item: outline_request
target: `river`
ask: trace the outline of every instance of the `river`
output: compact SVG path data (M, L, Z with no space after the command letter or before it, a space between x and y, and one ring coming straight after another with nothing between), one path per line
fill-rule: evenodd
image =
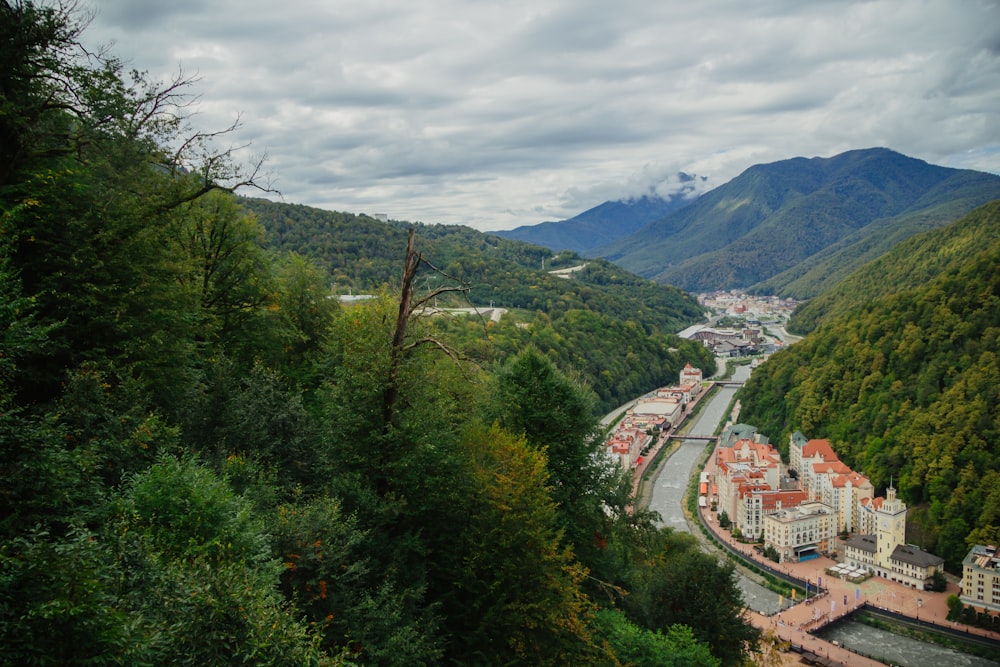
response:
M962 653L946 647L926 642L919 641L867 625L859 621L847 620L829 626L819 633L819 637L831 642L835 641L846 648L869 656L884 663L906 667L995 667L1000 663L982 658Z
M831 627L823 636L828 641L835 640L843 646L857 652L869 654L877 650L886 661L907 667L940 667L947 665L978 667L999 664L941 647L873 628L858 622L848 620ZM650 492L649 509L657 511L661 518L659 525L691 533L684 512L684 497L690 478L704 454L706 446L703 441L683 440L678 448L662 465ZM693 435L712 435L724 418L737 391L737 387L723 387L708 401L702 403L700 411L688 432ZM779 595L763 587L738 569L738 583L748 608L770 616L778 612L780 603L787 608L792 602L781 599ZM737 366L733 376L734 381L745 381L751 372L748 366Z
M706 446L703 441L691 440L682 440L680 446L663 464L652 488L648 508L661 514L660 526L669 527L679 531L690 532L683 508L683 499L691 476L703 456ZM688 432L693 435L713 435L726 414L738 388L734 387L721 387L709 401L703 403ZM783 599L778 595L740 572L738 583L748 607L758 612L770 615L778 612ZM750 370L749 366L736 366L732 380L742 382L749 378ZM787 607L791 602L786 600L783 606Z

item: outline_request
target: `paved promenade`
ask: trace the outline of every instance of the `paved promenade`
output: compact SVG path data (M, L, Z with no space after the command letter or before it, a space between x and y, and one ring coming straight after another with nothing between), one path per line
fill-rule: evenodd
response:
M950 582L946 592L921 591L878 577L872 577L857 585L826 573L826 569L836 565L838 561L823 557L803 562L774 563L756 552L751 545L737 542L729 532L718 527L715 515L708 508L700 510L705 522L716 536L741 554L744 559L762 564L814 585L821 580L821 586L828 591L807 604L803 600L773 616L767 617L755 612L748 612L755 627L775 632L781 639L800 646L819 658L817 664L841 665L882 665L807 633L853 611L867 602L871 606L889 610L911 618L976 635L1000 639L1000 634L947 621L947 596L959 593L959 586ZM801 655L786 653L787 664L800 664ZM714 475L715 469L713 455L704 470Z
M968 633L1000 640L1000 634L947 621L947 596L960 593L958 585L950 582L946 591L939 593L920 591L875 576L857 585L827 574L825 570L837 564L837 560L822 557L804 562L774 563L755 551L752 545L740 543L727 531L718 528L715 513L703 507L700 517L720 542L724 542L745 560L764 565L815 586L819 581L825 592L807 602L799 598L797 603L769 617L747 609L748 618L755 626L801 649L802 653L792 652L781 654L783 665L813 664L875 667L884 664L856 654L842 647L813 636L810 632L854 611L865 604L894 612L917 620ZM640 481L673 432L664 433L633 473L633 492L641 503L649 499L641 497L649 491ZM710 392L703 392L686 410L681 424L686 423L698 404ZM708 458L704 471L715 474L714 454ZM699 526L691 525L692 534L703 538Z

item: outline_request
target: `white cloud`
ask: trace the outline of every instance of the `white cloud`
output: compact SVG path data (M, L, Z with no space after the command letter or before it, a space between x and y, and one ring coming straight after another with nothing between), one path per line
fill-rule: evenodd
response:
M388 212L393 218L473 225L481 229L498 229L569 217L603 201L670 187L679 170L708 177L708 184L719 185L756 163L881 145L936 164L1000 171L1000 4L983 0L763 1L709 0L699 3L585 0L417 1L229 0L150 3L139 0L98 0L96 17L83 37L92 44L114 41L116 55L158 78L169 78L180 67L199 76L199 122L208 130L225 126L242 113L240 140L253 141L252 152L265 152L286 201L351 211Z

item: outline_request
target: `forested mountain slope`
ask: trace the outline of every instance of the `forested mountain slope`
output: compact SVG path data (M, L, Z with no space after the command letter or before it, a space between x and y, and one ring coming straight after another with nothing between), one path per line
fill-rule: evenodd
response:
M213 149L214 132L189 134L192 81L150 82L107 54L85 51L76 41L87 22L74 3L0 2L0 343L0 665L495 665L746 664L760 636L747 620L733 567L702 551L692 536L656 528L654 516L634 507L629 476L605 458L593 393L538 346L526 345L496 365L469 363L464 340L405 304L402 286L425 289L421 272L362 304L343 306L329 295L329 268L264 245L265 231L230 192L253 181L258 165L239 166L226 148ZM667 341L633 323L576 307L561 316L600 329L604 317L637 339ZM441 246L425 258L459 269L467 261ZM566 299L585 301L608 293L580 288ZM614 272L595 275L617 286Z
M970 541L996 542L1000 532L1000 385L1000 204L990 204L952 226L911 240L914 260L892 275L869 271L865 280L884 279L895 285L919 285L865 303L823 324L799 343L775 355L755 372L742 392L743 418L786 444L788 433L798 429L812 437L827 437L846 463L868 475L879 490L893 480L912 510L909 538L944 557L952 570L958 568Z
M714 362L702 345L672 335L704 316L693 296L633 275L601 259L585 260L568 251L555 256L546 248L486 235L466 227L380 222L369 217L254 199L240 200L262 222L270 248L306 255L326 270L337 291L371 292L384 285L397 285L402 275L407 229L415 227L420 251L447 275L469 285L468 301L445 293L438 301L439 306L494 306L515 310L487 326L479 318L438 319L435 324L461 338L470 354L483 363L503 361L531 341L541 347L567 371L578 373L597 393L599 410L610 410L638 394L673 381L687 361L711 373ZM450 283L437 273L427 271L419 281L424 292ZM584 269L560 276L549 270L585 265Z
M933 226L944 226L973 208L1000 197L1000 176L936 166L882 148L848 151L830 158L800 158L753 166L731 181L701 196L697 201L628 237L594 252L642 276L693 291L724 288L744 288L761 283L787 270L786 279L767 285L782 294L787 283L809 272L813 256L841 243L838 270L860 266L872 253L887 247L891 241ZM814 276L791 287L801 297L813 296L828 283Z
M793 313L788 326L789 331L803 335L851 310L860 308L872 299L872 295L888 295L922 286L943 272L960 266L988 245L1000 238L1000 227L997 223L1000 200L981 207L947 227L908 238L888 252L862 267L821 295L803 304Z
M266 230L268 245L284 252L294 252L312 259L329 273L337 291L346 294L348 286L357 292L397 283L402 272L407 229L415 228L422 252L446 273L470 285L469 298L474 305L541 310L549 314L569 308L582 308L644 322L643 326L676 332L704 316L694 297L672 287L659 285L631 274L602 259L584 259L572 252L554 253L547 248L488 235L466 227L392 221L385 223L364 216L297 205L280 204L260 199L240 199ZM567 276L554 275L551 271L587 264L586 268Z

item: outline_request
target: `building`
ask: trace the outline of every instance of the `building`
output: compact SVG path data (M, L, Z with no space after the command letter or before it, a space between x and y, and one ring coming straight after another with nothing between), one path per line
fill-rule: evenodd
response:
M675 397L659 396L641 399L627 412L627 416L632 420L637 427L644 429L655 427L663 429L678 422L683 414L681 399Z
M859 502L857 510L857 525L856 530L859 534L866 535L871 535L875 533L877 529L877 521L878 511L885 499L882 497L875 497L873 498L862 498Z
M973 607L979 611L994 613L1000 612L1000 556L996 546L974 545L963 561L963 574L960 599L965 604Z
M651 442L652 438L640 429L626 426L615 431L606 443L608 448L607 452L610 457L617 460L624 470L629 470L636 466L639 460L642 450Z
M679 376L679 380L678 384L681 386L688 385L693 385L696 387L700 387L703 381L703 374L700 368L693 367L690 363L686 363L685 367L681 369Z
M764 542L778 552L781 562L806 560L818 557L821 553L829 550L833 540L834 510L820 502L808 502L795 507L777 511L764 517Z
M866 527L874 526L873 532L849 537L844 543L844 562L884 578L923 590L928 588L936 572L943 568L943 559L905 542L907 505L896 497L896 488L889 486L885 498L859 505L867 514L861 522Z
M744 538L755 540L760 539L764 533L764 517L782 510L796 507L806 500L804 493L796 489L776 490L767 485L760 485L749 483L741 486L737 492L736 512L733 520Z
M731 447L721 445L715 449L717 474L716 481L718 488L718 510L727 514L736 524L740 531L747 535L746 526L741 526L737 518L740 514L738 507L742 489L751 488L776 490L780 488L780 454L769 444L757 442L749 439L737 440Z
M860 530L859 503L865 499L871 499L874 491L873 485L866 477L852 470L838 458L827 439L806 439L802 433L797 431L791 435L789 443L789 468L796 471L803 489L811 500L822 502L836 510L835 532Z
M748 424L736 423L727 426L720 437L719 444L722 447L732 447L737 442L743 439L766 443L769 441L767 437L759 433L756 427Z
M835 508L837 516L836 532L846 531L852 532L858 529L859 522L858 515L860 501L871 499L873 494L873 486L868 478L859 473L849 470L845 473L817 475L817 483L818 499L825 504Z

